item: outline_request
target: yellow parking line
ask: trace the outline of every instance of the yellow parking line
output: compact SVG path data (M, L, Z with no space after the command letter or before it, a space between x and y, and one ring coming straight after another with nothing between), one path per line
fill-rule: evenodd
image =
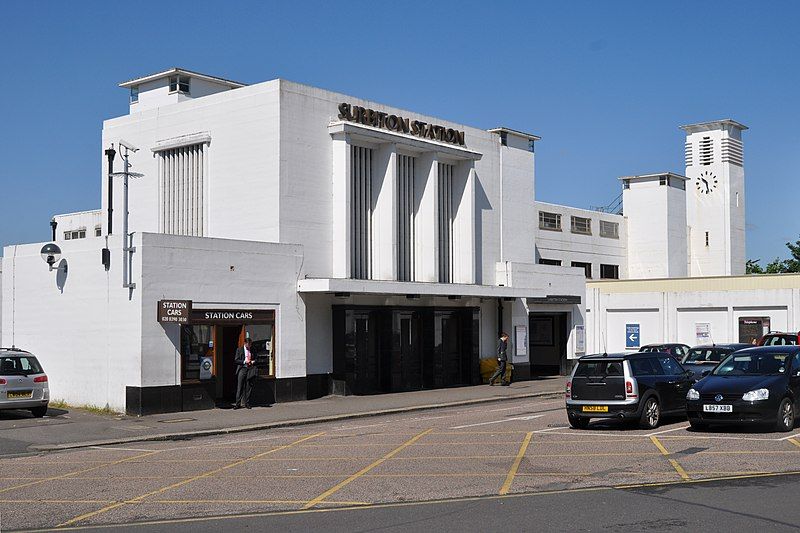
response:
M308 509L316 505L348 484L362 476L394 456L407 447L413 444L424 436L431 432L432 428L418 434L381 458L377 460L341 482L327 490L303 506L303 509Z
M791 438L787 441L800 448L800 442L794 438Z
M681 478L684 480L691 480L690 476L686 472L680 464L675 460L671 458L669 453L656 436L651 436L650 439L656 446L659 450L663 456L665 456Z
M128 500L115 503L92 512L82 514L58 525L55 527L64 527L89 518L99 515L124 505L131 503L138 503L151 496L162 493L168 490L176 488L197 480L211 476L217 473L271 453L288 448L324 434L324 432L314 434L304 437L293 442L261 453L249 458L241 459L224 466L183 480Z
M508 493L512 484L517 471L530 443L533 432L528 432L525 437L520 447L514 462L506 477L505 481L502 486L499 492L500 495L504 495Z
M26 483L0 489L0 493L6 492L39 484L49 481L52 481L69 478L71 476L77 475L85 473L109 466L112 466L150 456L160 452L160 450L145 453L112 462L106 462L102 464L85 469L68 473L36 480Z

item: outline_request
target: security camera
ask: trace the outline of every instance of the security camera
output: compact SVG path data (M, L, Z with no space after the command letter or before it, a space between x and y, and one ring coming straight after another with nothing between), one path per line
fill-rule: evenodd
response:
M118 142L119 145L126 148L131 151L136 152L140 149L122 139L119 139Z

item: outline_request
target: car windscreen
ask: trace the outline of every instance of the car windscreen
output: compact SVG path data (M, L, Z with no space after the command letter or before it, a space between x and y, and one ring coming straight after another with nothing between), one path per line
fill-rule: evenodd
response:
M642 347L639 351L643 353L663 352L666 351L665 347L663 346L644 346L646 347Z
M789 345L797 345L797 336L793 335L768 335L765 339L763 346Z
M622 361L580 361L575 373L575 377L602 376L623 376Z
M776 353L765 352L761 353L752 353L744 354L734 353L729 356L713 371L713 375L720 376L753 375L777 375L784 374L788 365L788 360L789 354L785 353Z
M686 358L684 359L683 364L719 363L724 357L732 352L732 350L724 350L716 348L692 348L689 352Z
M32 356L0 356L0 376L9 375L26 375L44 373L36 358Z

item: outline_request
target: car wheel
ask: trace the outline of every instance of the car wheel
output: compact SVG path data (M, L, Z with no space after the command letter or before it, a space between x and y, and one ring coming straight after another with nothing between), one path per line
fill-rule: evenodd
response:
M698 420L691 420L690 418L689 422L692 429L692 430L699 431L703 431L707 429L708 425L705 423Z
M42 406L31 408L30 410L34 417L40 418L46 415L48 408L47 404L46 406Z
M653 429L658 427L661 417L660 405L656 398L651 396L651 397L647 399L644 405L640 419L640 427L643 429Z
M585 429L589 426L590 418L576 417L569 416L568 418L571 427L577 429Z
M776 431L787 432L793 430L795 417L793 402L788 398L784 398L779 405L776 427Z

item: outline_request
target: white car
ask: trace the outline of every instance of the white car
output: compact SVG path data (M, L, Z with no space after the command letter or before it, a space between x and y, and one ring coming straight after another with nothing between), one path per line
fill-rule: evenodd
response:
M15 409L23 409L30 410L35 417L43 417L47 412L49 400L49 392L48 379L36 357L27 351L15 348L0 348L0 410Z

